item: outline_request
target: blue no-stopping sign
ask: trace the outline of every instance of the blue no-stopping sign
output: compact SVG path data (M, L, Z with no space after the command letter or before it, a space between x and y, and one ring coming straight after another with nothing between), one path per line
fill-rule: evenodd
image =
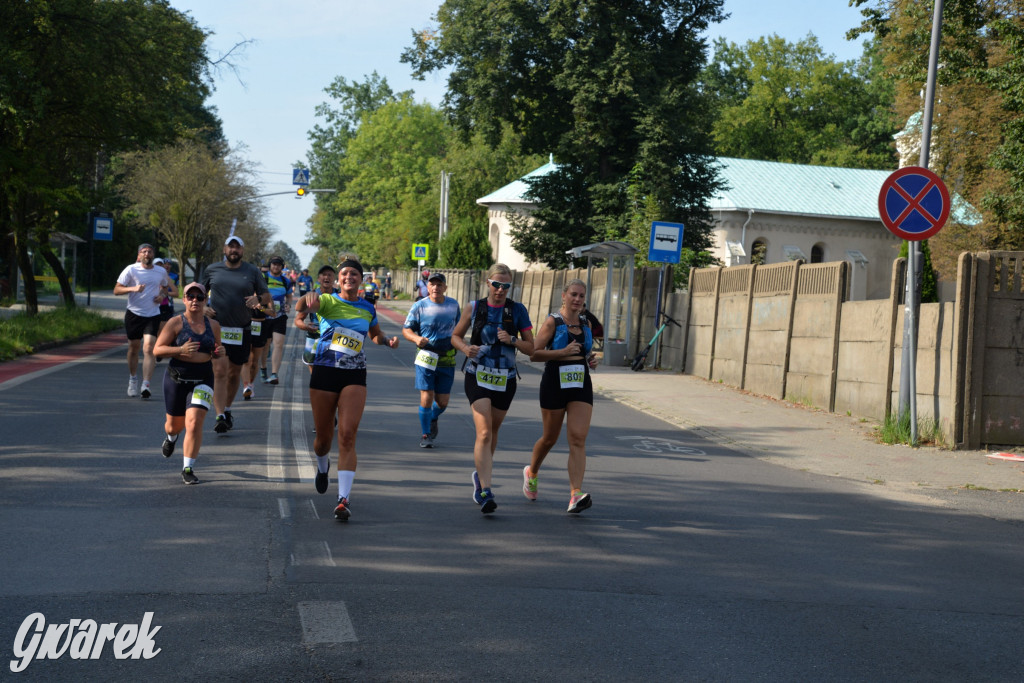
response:
M895 235L907 241L926 240L941 230L947 220L950 210L950 198L948 190L943 182L934 172L922 167L913 166L903 168L893 173L884 181L878 197L879 215L886 228Z

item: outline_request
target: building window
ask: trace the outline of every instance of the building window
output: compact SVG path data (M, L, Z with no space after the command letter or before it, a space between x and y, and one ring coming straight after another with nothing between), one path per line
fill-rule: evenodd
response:
M819 243L814 245L811 249L810 263L820 263L824 262L824 254L825 250L823 245Z
M759 238L752 243L751 251L750 264L761 265L766 264L767 246L765 241Z
M497 263L499 259L499 245L500 231L499 226L495 223L491 223L489 239L492 255L492 259Z

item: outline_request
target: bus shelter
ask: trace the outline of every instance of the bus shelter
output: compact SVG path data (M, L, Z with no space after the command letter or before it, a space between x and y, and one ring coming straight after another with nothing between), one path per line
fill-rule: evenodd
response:
M636 247L621 241L606 241L572 248L565 253L576 259L587 258L587 286L588 298L592 291L592 276L595 262L606 261L606 280L604 290L604 302L601 318L605 333L604 344L604 365L628 365L627 353L631 343L631 330L634 270ZM588 301L588 309L594 304Z

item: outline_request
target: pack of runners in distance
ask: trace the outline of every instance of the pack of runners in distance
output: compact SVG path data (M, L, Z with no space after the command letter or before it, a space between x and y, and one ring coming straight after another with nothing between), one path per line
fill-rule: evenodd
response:
M498 508L490 482L499 429L517 392L517 353L545 363L540 389L542 432L523 471L523 495L532 502L538 499L538 471L566 425L568 441L569 513L579 513L591 506L591 496L581 490L586 461L585 444L592 416L593 394L590 374L596 366L592 331L585 315L586 286L574 279L563 287L561 308L547 317L536 334L525 307L509 298L513 273L501 263L487 271L488 296L463 308L448 295L445 275L424 270L416 286L416 299L403 325L402 336L415 346L415 386L419 391L420 448L433 448L455 379L456 353L463 353L464 391L470 405L475 429L472 499L484 515ZM283 259L271 258L267 274L243 259L244 241L233 233L224 242L224 261L208 266L200 281L187 284L183 292L185 309L181 315L153 313L153 305L174 294L169 276L154 269L154 248L140 244L138 261L122 271L114 292L130 295L125 321L129 342L129 396L150 396L150 379L157 359L170 358L163 384L166 409L164 457L173 455L179 436L184 432L182 481L188 485L199 482L193 468L201 445L203 421L211 408L216 412L215 431L222 434L234 427L230 408L241 382L245 401L253 398L256 368L265 366L267 341L274 340L268 383L276 383L285 341L287 313L293 304L292 281L282 274ZM323 495L329 487L330 453L336 430L338 439L336 520L347 521L352 515L351 494L357 466L356 436L365 405L367 364L363 346L367 341L397 349L400 340L382 333L374 304L381 290L354 256L346 256L336 269L326 265L317 273L317 282L296 280L302 293L294 299L295 325L307 335L302 361L310 368L309 393L315 428L316 490ZM138 392L136 373L140 346L144 354L142 392ZM382 288L385 298L392 297L390 272Z

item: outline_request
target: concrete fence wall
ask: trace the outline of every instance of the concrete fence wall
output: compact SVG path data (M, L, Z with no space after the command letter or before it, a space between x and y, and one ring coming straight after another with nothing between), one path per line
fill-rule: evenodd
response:
M805 264L801 262L693 269L686 292L672 293L657 268L635 269L631 315L626 321L626 302L620 300L622 271L616 271L613 287L611 342L621 342L628 328L632 341L625 358L632 358L656 335L660 321L656 319L660 281L662 310L682 325L665 327L647 359L660 367L695 375L761 394L838 412L880 420L899 411L903 337L905 260L895 260L887 299L844 302L849 283L849 263ZM1024 445L1024 252L985 252L960 255L955 302L919 306L916 354L915 392L918 420L934 420L951 446L976 448L983 444ZM587 281L587 270L514 272L513 298L525 303L535 326L559 306L562 286L572 277ZM463 304L486 295L486 280L482 271L446 271L450 294ZM588 307L603 321L607 270L592 268ZM394 272L397 291L411 291L418 271Z

